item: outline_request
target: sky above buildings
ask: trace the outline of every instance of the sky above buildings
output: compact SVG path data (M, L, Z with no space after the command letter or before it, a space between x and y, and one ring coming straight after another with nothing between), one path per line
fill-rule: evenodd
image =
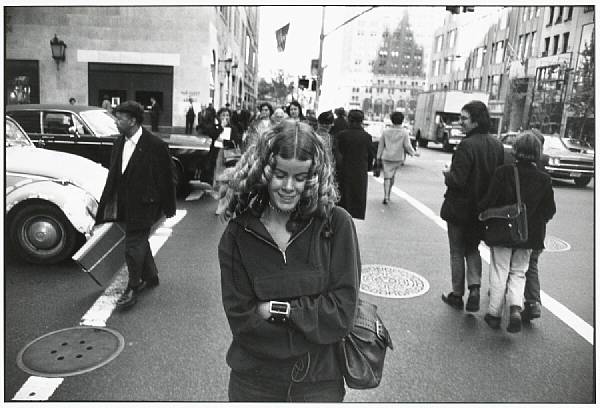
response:
M259 48L259 77L270 78L279 68L291 76L310 74L310 60L318 58L322 10L322 6L260 6ZM444 6L399 6L395 7L378 7L368 12L389 16L397 16L398 23L404 12L408 11L410 25L417 43L424 47L426 67L432 46L434 31L443 25L444 21L449 15ZM459 45L466 50L473 48L482 38L487 28L497 20L499 7L488 7L478 6L473 13L462 13L453 17L460 19L460 25L468 29L470 35ZM327 34L348 19L368 9L369 7L326 6L325 33ZM325 38L323 64L337 64L338 52L341 47L342 29ZM278 52L275 31L290 22L289 31L284 52ZM348 24L360 24L362 19L359 18Z

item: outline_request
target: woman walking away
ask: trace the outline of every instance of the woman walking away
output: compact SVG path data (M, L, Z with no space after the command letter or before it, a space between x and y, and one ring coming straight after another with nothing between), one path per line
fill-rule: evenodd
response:
M344 381L336 352L337 343L351 331L358 300L360 258L355 227L349 214L334 204L337 197L333 180L333 170L323 144L308 125L290 120L285 120L268 132L246 151L236 166L233 176L223 193L229 203L223 217L229 221L218 246L223 304L233 338L225 360L231 369L228 389L229 401L262 402L342 402L345 394Z
M344 208L355 218L364 220L366 212L366 200L367 196L369 163L372 163L375 156L371 135L364 130L362 126L364 116L361 110L350 110L348 115L349 123L349 128L333 135L336 139L339 154L336 158L337 174L337 179L341 195L339 205Z
M553 216L556 210L551 180L549 176L535 166L540 157L541 145L537 137L532 132L524 132L515 142L513 146L520 187L521 198L526 207L527 215L528 239L525 243L510 247L490 246L490 297L488 311L484 319L489 326L495 329L500 327L502 308L505 296L510 312L507 332L520 332L522 323L521 316L525 283L525 273L528 267L532 249L543 249L546 224ZM513 164L506 164L496 169L487 194L478 206L480 210L514 204L517 198Z
M384 182L384 197L383 204L387 204L390 200L390 195L391 189L394 184L396 171L404 164L406 153L412 156L420 156L413 148L410 142L409 131L401 126L405 116L400 112L393 112L390 117L393 125L392 128L384 129L378 145L377 160L383 164Z
M441 218L447 221L447 229L451 260L452 292L442 295L442 301L457 309L463 310L463 297L465 289L465 276L470 294L465 308L469 312L479 311L481 275L482 268L480 254L478 248L483 232L481 223L477 219L477 204L485 195L495 169L504 162L504 152L502 143L496 138L488 134L490 123L489 113L485 104L480 101L473 101L462 107L460 119L462 127L466 134L465 138L458 145L452 157L451 167L443 172L447 189L441 211ZM466 277L465 274L465 259L466 261Z

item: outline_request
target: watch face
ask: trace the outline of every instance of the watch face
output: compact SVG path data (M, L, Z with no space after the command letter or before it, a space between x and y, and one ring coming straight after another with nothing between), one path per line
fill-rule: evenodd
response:
M289 313L289 309L290 307L289 303L272 301L271 303L270 301L270 312L274 314L283 314L287 315Z

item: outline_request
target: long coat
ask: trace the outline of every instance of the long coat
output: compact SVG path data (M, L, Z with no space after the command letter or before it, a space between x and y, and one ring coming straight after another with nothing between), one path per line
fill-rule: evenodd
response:
M338 155L336 162L337 170L337 179L341 197L338 205L344 208L351 214L353 218L365 219L369 163L373 162L374 154L372 144L372 138L370 134L363 130L362 126L353 124L347 129L336 134L336 140Z
M117 214L116 208L123 208L126 215L125 221L128 229L141 229L151 227L160 217L163 212L168 218L175 214L176 208L175 187L173 173L173 166L167 143L162 140L142 127L142 133L128 164L125 173L121 173L123 147L126 139L122 134L113 145L108 176L99 204L95 222L100 223L108 221L123 221L121 213ZM117 194L118 190L126 193L124 197ZM125 186L118 187L124 182Z

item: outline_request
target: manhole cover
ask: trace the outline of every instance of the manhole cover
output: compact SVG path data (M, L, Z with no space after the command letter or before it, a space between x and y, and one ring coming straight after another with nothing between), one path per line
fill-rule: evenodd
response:
M552 252L556 252L567 251L572 247L568 243L558 238L553 236L547 235L544 241L545 251Z
M33 375L44 377L63 377L72 376L91 371L104 365L113 360L124 349L124 340L121 334L111 329L100 327L79 326L71 328L63 329L46 334L31 342L20 351L17 357L17 364L21 370Z
M372 264L374 265L363 265L362 269L361 286L360 290L365 293L377 296L393 298L409 298L418 296L426 293L429 289L429 285L428 281L419 275L410 271L400 268L389 266Z

